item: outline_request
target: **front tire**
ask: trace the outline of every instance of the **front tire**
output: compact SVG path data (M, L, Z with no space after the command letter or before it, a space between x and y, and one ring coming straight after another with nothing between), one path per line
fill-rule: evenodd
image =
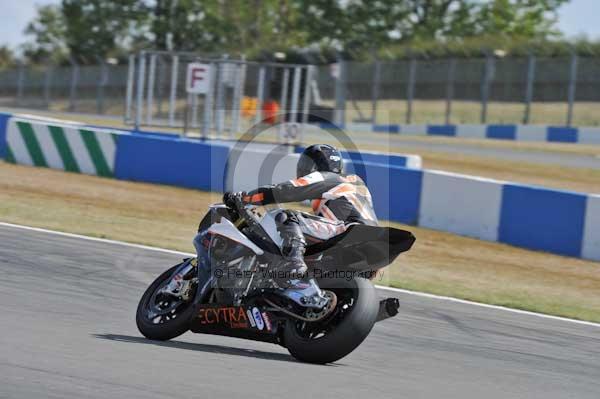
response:
M378 299L373 283L363 278L355 278L349 281L341 279L323 281L318 283L322 288L329 289L335 292L338 297L338 304L333 314L333 320L328 320L328 324L323 326L323 331L317 330L310 332L311 324L289 320L284 331L284 345L292 356L303 362L322 364L334 362L346 356L358 347L369 334L376 321L378 312Z
M156 300L155 292L164 286L169 281L173 274L182 264L177 264L163 273L147 288L139 302L136 313L136 322L138 329L146 338L163 341L172 339L188 331L191 317L193 312L192 300L184 303L183 302L174 309L173 313L168 314L165 318L157 321L157 317L153 318L149 316L150 306L156 305L151 302Z

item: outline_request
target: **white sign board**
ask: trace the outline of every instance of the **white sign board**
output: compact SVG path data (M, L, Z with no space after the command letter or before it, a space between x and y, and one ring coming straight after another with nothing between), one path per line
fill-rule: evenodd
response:
M212 68L210 64L196 63L190 63L187 67L186 89L187 93L200 94L204 94L208 93L210 88L211 82L211 68Z

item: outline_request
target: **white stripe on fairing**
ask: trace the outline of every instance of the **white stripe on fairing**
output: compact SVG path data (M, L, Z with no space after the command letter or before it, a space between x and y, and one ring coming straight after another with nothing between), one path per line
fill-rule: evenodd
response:
M81 173L96 175L97 173L96 169L85 145L78 129L74 128L65 128L64 130L66 138L69 144L74 157L77 163Z
M469 305L484 308L508 312L516 314L572 323L600 328L600 323L589 322L585 321L549 315L494 305L485 304L466 300L414 291L377 285L376 286L379 290L390 291L403 294L417 296L425 298ZM38 232L71 238L107 244L123 246L145 250L189 257L197 256L195 254L155 247L147 246L119 241L86 236L82 235L51 230L15 224L0 222L0 226L9 227Z
M15 119L11 119L9 123L6 139L9 146L15 158L16 163L21 164L30 165L34 165L33 161L28 151L25 143L16 123Z
M456 126L456 137L465 138L486 138L487 125L478 124L462 124Z
M42 152L46 160L47 165L51 168L64 170L64 164L62 159L56 147L53 139L47 125L37 124L31 124L40 145Z
M547 126L543 125L517 125L516 130L515 140L520 141L526 141L543 142L547 141Z
M114 164L116 147L111 133L105 132L101 132L93 131L98 141L105 159L111 172L115 171L114 170Z
M600 195L588 195L587 202L582 250L582 257L587 259L600 260Z

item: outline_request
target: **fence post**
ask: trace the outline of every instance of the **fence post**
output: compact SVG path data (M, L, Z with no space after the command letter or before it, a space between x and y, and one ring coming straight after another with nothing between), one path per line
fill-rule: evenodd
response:
M98 82L97 89L97 114L104 114L104 89L107 84L109 76L108 65L101 57L97 57L97 59L100 64L100 78Z
M286 115L288 115L287 104L288 95L289 77L290 68L284 66L282 87L280 103L281 105L281 112L282 110L281 116L285 118ZM284 136L286 127L285 125L286 121L281 119L278 129L278 141L282 143Z
M345 115L346 99L346 64L339 54L338 56L337 65L337 76L335 82L335 124L339 126L344 126L346 117Z
M69 103L68 110L71 112L75 111L76 107L75 102L76 104L76 93L79 76L79 66L73 58L74 57L69 57L69 62L71 66L72 71L70 84L69 95Z
M266 73L265 66L259 66L258 77L257 98L257 102L255 118L255 124L262 123L262 108L264 103L265 85L265 78Z
M229 64L223 62L219 62L215 65L217 65L216 96L216 126L217 136L220 137L223 133L224 124L225 120L225 95L224 78Z
M530 124L531 105L533 98L534 85L536 69L536 58L534 54L529 54L528 59L528 65L526 86L525 101L525 109L523 121L524 124Z
M416 58L412 57L409 64L409 72L407 86L407 92L406 94L407 98L407 102L406 123L410 124L412 121L413 101L415 92L415 87L417 68L417 62Z
M381 63L379 60L375 60L374 67L374 71L372 93L372 105L371 122L374 126L376 124L377 116L377 111L378 99L380 94L381 72Z
M308 122L310 102L310 93L311 82L313 74L313 65L308 65L305 69L306 73L305 80L304 96L303 101L302 117L301 124L299 131L299 135L296 140L296 141L301 143L304 135L305 127Z
M215 70L216 68L214 63L210 63L209 77L210 87L205 95L204 102L204 117L201 131L202 137L206 138L210 132L211 123L212 119L212 111L213 95L215 84Z
M143 107L144 93L145 75L146 55L144 51L141 51L139 54L138 80L137 84L136 107L135 130L139 130L142 120Z
M292 92L290 115L290 123L297 123L297 115L299 99L301 78L301 68L298 66L294 67L294 72Z
M232 127L230 133L230 138L233 138L239 132L240 128L241 112L242 112L241 105L244 90L246 69L246 63L236 65L235 83L233 96L232 115Z
M175 117L177 88L178 78L179 58L177 55L173 55L172 59L171 74L170 90L169 107L169 126L175 126Z
M570 72L569 76L568 97L567 127L572 125L573 119L574 104L576 92L577 75L578 63L578 59L577 55L574 51L571 57Z
M446 98L445 123L447 125L449 125L451 121L452 103L454 95L454 91L455 73L457 61L454 58L449 60L448 67L447 75Z
M19 62L18 67L17 88L16 98L16 102L17 106L22 104L24 88L25 74L25 66L23 62Z
M146 124L151 125L153 121L154 94L155 79L156 73L156 64L157 54L150 54L150 60L148 76L147 99L147 104Z
M51 94L52 72L52 66L48 65L46 69L44 83L44 100L46 107L46 108L50 108L51 98Z
M492 54L487 54L486 58L484 74L483 75L481 85L481 123L484 124L487 122L487 111L490 92L490 84L493 78L494 70L494 58Z
M132 109L131 111L133 100L132 102L134 84L135 74L135 55L130 55L128 62L128 70L126 92L126 100L125 121L127 122L131 121Z

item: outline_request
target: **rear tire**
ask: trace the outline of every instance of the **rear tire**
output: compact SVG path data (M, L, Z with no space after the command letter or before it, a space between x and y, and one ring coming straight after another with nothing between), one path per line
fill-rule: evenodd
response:
M332 330L319 337L314 338L305 336L300 329L300 324L291 320L287 322L284 334L284 345L295 359L305 362L321 364L334 362L346 356L359 346L369 334L376 321L379 306L376 292L372 283L364 278L355 278L349 281L343 279L329 280L318 282L323 289L331 289L339 296L338 292L352 293L353 303L350 310ZM337 305L336 310L345 304L341 302Z
M193 313L194 306L192 306L193 300L181 304L181 311L178 310L176 317L158 324L153 323L147 316L147 312L149 304L155 291L162 287L165 283L181 265L181 263L169 269L163 273L147 288L139 302L136 313L136 323L139 331L146 337L150 339L163 341L172 339L188 331L191 317Z

